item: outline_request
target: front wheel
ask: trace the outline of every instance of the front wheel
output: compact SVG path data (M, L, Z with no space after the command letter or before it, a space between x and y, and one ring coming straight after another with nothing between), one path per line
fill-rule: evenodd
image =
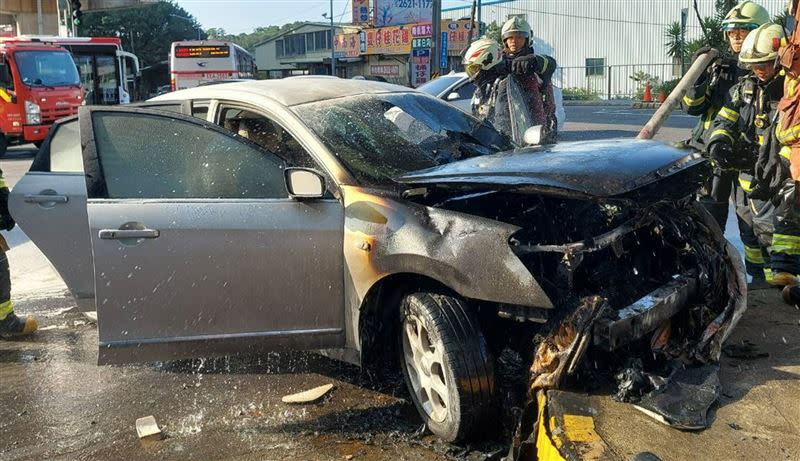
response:
M468 310L465 302L457 297L434 293L415 293L405 297L401 304L401 343L400 351L403 374L415 406L430 430L445 441L452 442L460 441L476 433L476 429L493 427L491 421L496 413L493 408L495 389L493 359L474 315Z

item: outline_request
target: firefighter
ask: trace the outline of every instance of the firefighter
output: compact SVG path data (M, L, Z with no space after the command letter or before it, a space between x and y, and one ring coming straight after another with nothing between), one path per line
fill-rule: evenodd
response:
M557 67L556 61L551 56L537 55L534 51L531 39L532 35L530 26L522 17L514 16L502 25L501 32L507 71L517 76L523 89L529 96L528 107L530 111L532 120L543 127L543 137L546 143L554 142L557 135L556 107L553 92L551 78Z
M6 253L7 245L4 238L0 235L0 338L5 337L25 336L34 332L38 327L36 320L29 316L24 319L17 316L13 310L13 305L10 298L11 292L10 274L8 260ZM8 210L8 202L9 190L2 176L2 171L0 171L0 228L9 231L14 227L15 223Z
M778 286L796 285L798 280L794 270L781 263L786 249L773 244L781 242L781 234L772 235L776 213L775 204L782 200L777 190L788 171L788 165L779 160L781 155L787 155L785 151L780 149L775 139L775 123L777 116L777 107L783 92L784 77L779 73L775 63L778 49L784 34L782 26L773 24L765 24L749 34L742 46L739 56L739 64L751 71L731 89L729 101L721 109L712 123L708 144L708 151L711 157L721 168L739 171L738 181L740 188L736 195L736 208L741 237L745 247L745 259L748 272L756 280L764 279L771 284Z
M463 62L467 75L477 87L472 100L472 109L473 115L494 125L497 130L510 136L512 135L511 118L508 105L505 100L507 96L504 81L507 75L500 44L490 38L484 37L473 42L465 53Z
M744 41L749 32L770 21L769 13L761 6L751 1L743 1L730 10L722 22L722 30L728 42L731 55L719 57L710 64L704 72L687 92L682 101L683 108L688 114L700 117L689 139L683 142L683 147L688 147L706 153L706 141L711 131L712 122L727 101L730 89L748 72L738 66L737 57ZM713 216L724 232L728 215L729 202L732 192L736 187L738 172L734 169L724 169L716 165L709 189L700 200L703 205ZM708 51L710 47L703 47L695 53L695 57Z

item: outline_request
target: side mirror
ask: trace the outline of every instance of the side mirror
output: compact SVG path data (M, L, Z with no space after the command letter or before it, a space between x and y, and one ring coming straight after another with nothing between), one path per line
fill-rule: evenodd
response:
M523 140L526 145L539 145L542 140L542 126L540 125L529 127L524 133L523 136Z
M454 101L460 99L460 94L457 92L453 92L449 93L446 99L448 101Z
M286 168L285 173L286 184L289 194L294 198L300 199L317 198L322 198L325 193L324 179L322 175L313 170L300 168Z

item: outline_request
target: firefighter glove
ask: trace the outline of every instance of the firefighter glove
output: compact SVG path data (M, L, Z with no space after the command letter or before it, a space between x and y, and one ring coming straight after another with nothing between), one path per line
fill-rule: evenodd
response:
M725 142L721 141L718 141L711 144L708 149L709 154L711 158L717 165L723 169L725 169L729 167L730 160L733 154L733 150L731 146Z
M521 56L513 59L511 63L511 70L514 74L523 75L531 73L539 73L541 69L538 61L536 55L532 54Z
M692 55L692 62L693 62L698 59L697 58L713 49L712 47L708 46L704 46L700 48Z

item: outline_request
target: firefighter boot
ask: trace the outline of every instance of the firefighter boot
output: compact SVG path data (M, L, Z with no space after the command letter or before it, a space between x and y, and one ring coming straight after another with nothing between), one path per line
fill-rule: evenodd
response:
M795 306L800 305L800 286L794 285L796 286L787 286L783 288L782 293L782 298L786 304Z
M797 276L794 275L787 272L778 272L773 274L772 278L769 281L770 284L777 287L783 287L800 285L800 281Z
M38 324L34 317L28 316L23 319L11 312L4 319L0 320L0 337L17 337L30 335L38 329Z

